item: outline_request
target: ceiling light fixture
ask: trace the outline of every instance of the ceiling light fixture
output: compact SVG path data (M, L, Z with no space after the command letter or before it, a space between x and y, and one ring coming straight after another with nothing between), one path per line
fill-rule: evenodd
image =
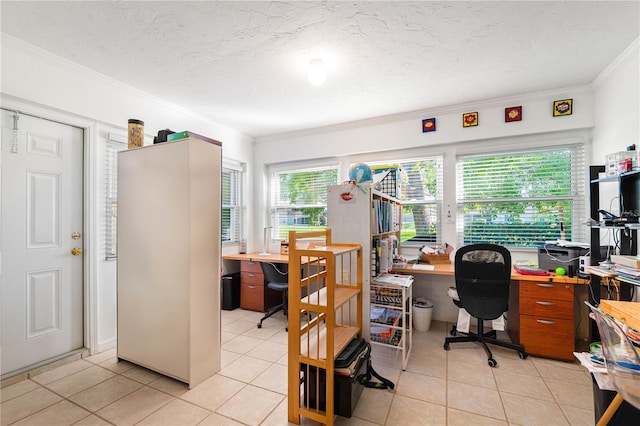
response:
M323 84L326 80L326 68L323 60L318 58L313 58L310 62L308 70L308 78L311 84L315 86L319 86Z

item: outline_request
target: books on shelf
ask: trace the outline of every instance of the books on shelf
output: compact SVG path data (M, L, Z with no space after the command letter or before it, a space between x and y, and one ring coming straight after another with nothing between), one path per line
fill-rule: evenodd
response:
M379 199L374 199L372 202L371 229L372 234L376 234L399 231L400 225L401 212L402 207L397 203L391 202L387 200Z
M636 256L622 255L611 255L611 261L615 264L631 268L640 269L640 258Z
M372 253L371 260L372 266L371 273L374 277L391 270L393 266L393 258L398 252L398 240L393 235L388 238L377 238L372 240Z
M640 262L640 260L636 260L633 256L615 256L616 262L614 262L613 270L617 275L617 279L624 282L636 285L640 285L640 268L637 263ZM612 262L614 258L612 254Z

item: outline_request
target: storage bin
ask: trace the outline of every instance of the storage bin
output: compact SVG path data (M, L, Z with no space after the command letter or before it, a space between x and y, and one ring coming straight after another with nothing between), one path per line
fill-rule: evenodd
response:
M221 291L222 289L222 310L234 310L240 306L240 272L228 274L222 276Z
M367 359L362 358L351 376L340 375L339 373L334 374L334 413L340 416L350 418L361 395L364 387L356 378L366 373ZM326 410L326 402L325 398L326 390L326 370L317 368L306 364L299 364L303 379L303 395L302 400L304 404L311 408L316 408L322 411ZM318 401L316 390L318 390L320 397ZM361 354L361 352L355 352L356 356Z
M433 310L433 304L428 300L423 304L414 303L413 308L413 324L416 331L428 331L430 328Z

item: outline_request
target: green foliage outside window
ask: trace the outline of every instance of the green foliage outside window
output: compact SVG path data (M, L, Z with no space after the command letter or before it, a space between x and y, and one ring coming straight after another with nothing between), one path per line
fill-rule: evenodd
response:
M576 148L566 148L547 151L500 155L462 159L458 164L458 193L460 213L463 219L463 244L486 242L500 244L510 247L536 247L548 240L562 239L571 240L574 236L576 216L575 204L583 202L578 190L580 186L575 171Z

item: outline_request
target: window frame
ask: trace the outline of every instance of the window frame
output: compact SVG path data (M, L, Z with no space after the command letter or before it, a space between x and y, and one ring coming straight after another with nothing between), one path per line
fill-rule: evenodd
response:
M287 239L288 232L283 233L281 230L280 217L281 210L289 210L299 208L325 208L325 221L324 226L320 225L314 226L314 229L326 229L326 210L328 206L325 194L325 203L291 203L287 204L278 202L280 192L282 192L280 186L280 176L283 174L289 174L328 170L335 170L336 177L335 181L326 185L332 185L340 182L340 162L332 161L334 162L314 162L273 164L268 169L268 191L267 210L268 214L267 221L265 226L272 229L269 235L269 241L279 241ZM300 225L286 225L294 228Z
M233 212L230 215L230 224L229 228L232 229L230 240L225 241L223 235L223 228L221 223L221 242L223 246L240 244L245 235L244 204L245 182L245 173L246 167L244 163L235 162L223 159L222 166L221 175L226 172L233 174L230 184L235 189L230 196L231 201L227 207ZM224 201L225 201L223 184L221 176L221 210L224 210L225 206ZM223 215L221 212L221 222L223 219Z
M403 210L403 215L402 226L404 231L401 231L401 245L404 247L420 247L426 245L437 245L442 244L443 238L442 214L443 208L443 178L444 156L441 154L434 154L430 155L412 155L399 159L382 161L372 160L366 163L371 166L392 165L399 165L404 169L404 173L408 176L400 197L396 197L401 203ZM435 162L435 188L433 188L435 193L431 198L417 199L408 199L410 192L407 186L410 185L413 179L410 174L411 172L406 168L409 163L417 163L423 161L431 161ZM427 235L417 235L405 240L402 239L402 233L407 232L404 226L408 223L403 219L408 213L409 208L413 209L416 206L426 206L428 214L435 217L435 233L432 239Z
M118 152L127 149L126 137L111 133L106 136L105 149L105 168L104 172L105 186L105 220L104 237L105 259L107 261L117 260L117 164Z

